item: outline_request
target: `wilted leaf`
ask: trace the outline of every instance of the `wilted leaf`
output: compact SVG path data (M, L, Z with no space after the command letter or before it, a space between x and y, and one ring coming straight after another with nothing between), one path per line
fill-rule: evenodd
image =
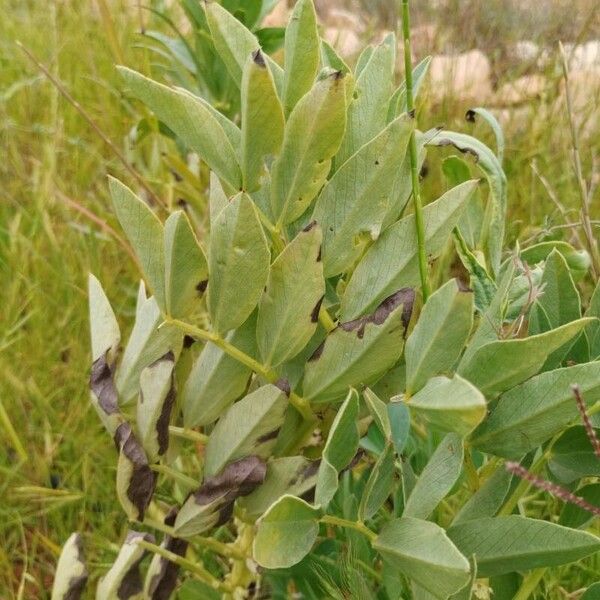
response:
M565 564L584 558L600 549L600 539L594 535L544 521L532 519L516 515L509 516L482 518L455 525L448 529L448 535L464 555L477 555L478 576L487 577L517 571L525 571L541 567L547 567Z
M221 471L227 463L246 456L268 457L274 445L280 430L288 403L285 393L279 388L270 383L259 388L231 406L217 423L210 436L205 453L205 472L208 477L212 477Z
M402 354L404 335L410 319L415 292L409 287L398 291L383 301L372 314L342 323L328 335L324 343L311 358L306 367L303 387L304 395L311 400L321 402L336 400L343 396L349 387L361 384L368 385L376 380L392 366Z
M485 398L481 392L467 380L456 375L451 379L443 376L435 377L429 380L425 386L411 398L408 404L410 410L422 415L432 424L445 431L452 431L464 436L471 432L486 416L487 408Z
M413 127L412 121L405 117L399 117L391 123L380 133L361 148L341 166L323 188L316 203L312 218L320 224L324 232L323 247L323 260L325 276L330 277L338 274L351 267L371 241L379 236L384 219L390 208L399 172L398 166L405 154Z
M207 477L197 491L190 494L179 511L174 525L175 535L183 537L188 537L200 534L226 523L231 517L235 500L239 497L248 495L264 482L266 474L266 463L260 458L256 456L248 456L227 465L218 476Z
M380 553L389 564L432 594L436 598L445 599L465 586L469 580L470 570L469 563L447 536L444 530L434 523L410 517L405 517L388 522L383 528L373 543L373 547Z
M357 318L376 307L381 301L396 290L405 286L415 285L419 282L418 259L414 215L410 215L387 228L366 253L352 275L341 301L341 319L345 321ZM446 245L449 235L459 219L465 204L477 187L477 181L470 181L452 189L436 201L426 206L423 211L426 250L431 259L436 257Z
M220 213L213 224L210 239L209 264L208 307L214 330L223 333L240 326L250 315L257 304L267 279L269 269L270 255L266 239L253 203L246 194L242 193L234 197Z
M88 574L83 553L83 547L81 534L77 533L73 533L63 545L56 569L54 577L51 600L78 600L82 597L88 578Z
M300 99L292 111L286 124L282 151L272 168L271 202L273 215L280 224L288 224L300 217L310 205L325 181L330 169L331 159L339 147L345 127L345 93L344 76L339 72L333 72L319 79L308 93Z
M412 393L422 388L431 376L447 372L452 368L460 355L471 330L473 319L473 294L469 291L461 290L457 280L453 279L446 283L433 294L425 305L415 327L406 342L405 354L407 379L406 391Z
M208 267L206 257L196 238L187 216L183 211L176 211L169 216L164 227L166 312L174 318L184 317L194 311L206 287L208 278Z
M445 496L449 493L461 474L463 462L463 448L461 436L454 433L448 433L440 443L424 468L406 502L403 516L427 519Z
M543 373L510 390L502 395L490 415L472 435L471 444L487 452L508 458L515 459L536 448L561 430L570 422L578 418L578 411L571 386L577 384L586 400L591 405L600 400L600 370L597 363L586 363Z
M315 332L318 321L318 313L325 290L325 283L323 277L323 268L320 258L322 234L321 229L314 224L300 232L275 260L270 269L266 287L259 304L256 337L263 361L268 365L276 366L296 356L307 344Z
M106 600L111 599L126 600L138 598L143 589L139 566L147 551L136 542L140 539L154 543L154 538L151 534L129 531L116 559L112 566L103 578L99 581L96 594L96 600Z
M358 512L358 517L361 522L374 516L388 498L392 490L394 480L395 468L395 458L394 447L389 441L384 450L378 458L372 469L361 497Z
M102 357L106 357L108 362L112 364L116 358L121 338L119 326L109 301L99 281L90 273L88 277L89 312L92 354L93 363Z
M289 567L299 562L305 555L309 553L318 535L320 511L299 498L289 495L285 495L272 505L257 523L257 529L253 547L253 556L257 563L263 567L270 569L283 568Z

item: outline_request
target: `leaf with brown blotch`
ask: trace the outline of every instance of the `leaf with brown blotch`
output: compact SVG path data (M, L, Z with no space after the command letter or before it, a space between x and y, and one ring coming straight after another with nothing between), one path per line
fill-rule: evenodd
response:
M113 371L107 360L108 350L106 353L95 360L92 366L90 377L90 381L91 401L105 427L112 437L114 436L118 427L123 421L118 408L118 398L113 375Z
M88 572L84 560L82 541L81 533L73 533L68 539L62 548L56 570L52 592L51 600L79 600L82 595L88 579Z

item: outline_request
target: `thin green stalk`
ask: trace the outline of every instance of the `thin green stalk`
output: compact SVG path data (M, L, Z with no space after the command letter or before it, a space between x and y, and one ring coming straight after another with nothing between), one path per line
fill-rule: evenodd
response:
M513 600L527 600L537 588L539 583L542 579L547 569L545 568L540 568L531 572L524 578L522 583Z
M337 327L334 321L327 310L321 305L319 312L318 318L320 323L323 327L328 333L332 331Z
M8 437L22 461L26 461L28 459L28 455L16 431L13 426L11 421L0 399L0 423L4 428Z
M423 301L426 302L430 294L428 278L428 267L425 243L425 233L422 204L421 200L418 167L418 155L415 132L413 130L409 143L409 152L415 221L418 250L418 259ZM404 54L407 112L415 120L415 113L413 93L412 64L410 36L410 21L409 0L402 0L402 29L404 44Z
M136 543L145 549L153 553L157 554L187 570L191 573L198 579L213 588L222 592L230 592L229 586L227 586L217 579L208 571L198 564L157 545L144 540L138 540Z
M348 520L330 515L325 515L319 520L323 523L353 529L363 534L372 542L377 538L377 534L371 530L362 523Z
M150 467L154 472L162 474L181 483L182 484L189 487L194 488L198 487L199 483L196 480L165 465L157 464L151 464Z
M199 443L206 444L208 440L208 436L204 434L191 429L181 427L173 426L169 426L169 432L171 435Z

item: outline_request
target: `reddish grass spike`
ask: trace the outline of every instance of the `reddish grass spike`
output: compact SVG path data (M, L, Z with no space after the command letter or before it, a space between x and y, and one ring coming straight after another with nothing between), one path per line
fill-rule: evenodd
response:
M508 471L529 482L535 487L547 492L561 500L575 505L587 511L596 516L600 516L600 508L589 503L583 498L572 493L566 489L556 484L542 478L532 473L516 462L511 461L507 461L504 466Z
M572 385L572 389L587 435L594 450L596 457L600 458L600 442L593 427L588 414L585 402L581 393L580 387L576 384Z

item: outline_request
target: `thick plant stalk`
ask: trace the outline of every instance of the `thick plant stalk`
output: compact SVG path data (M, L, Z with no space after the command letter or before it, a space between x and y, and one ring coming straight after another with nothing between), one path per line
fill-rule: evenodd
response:
M427 258L425 244L425 234L422 204L421 200L418 167L418 156L415 132L413 131L409 143L409 151L415 220L418 250L419 269L423 301L426 302L430 293L428 279ZM409 0L402 0L402 29L404 44L404 52L407 112L415 119L415 113L413 93L412 66L410 34Z

